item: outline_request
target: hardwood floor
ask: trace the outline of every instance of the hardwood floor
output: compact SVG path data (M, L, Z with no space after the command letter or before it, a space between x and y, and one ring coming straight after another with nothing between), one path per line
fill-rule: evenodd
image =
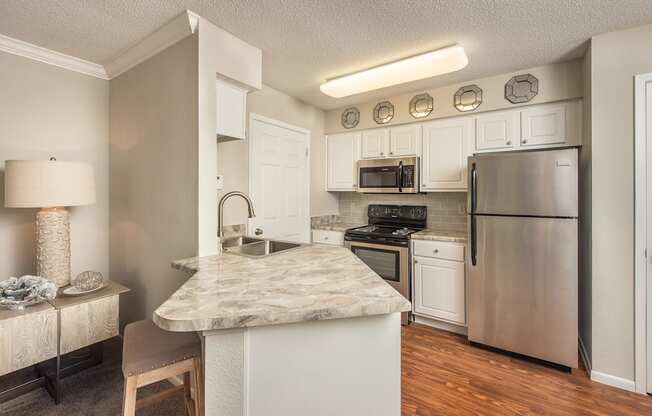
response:
M573 415L628 416L652 415L652 397L628 392L591 381L583 368L575 370L570 374L535 363L469 345L465 337L416 324L403 328L402 339L402 416L485 415Z

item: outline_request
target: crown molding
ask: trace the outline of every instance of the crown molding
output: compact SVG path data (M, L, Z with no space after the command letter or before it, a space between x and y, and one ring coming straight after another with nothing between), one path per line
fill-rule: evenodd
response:
M199 15L187 10L148 36L137 44L121 53L105 66L106 73L110 79L114 78L125 72L195 32L198 26Z
M101 65L48 49L0 34L0 50L5 52L59 67L87 75L107 80L109 79L105 68Z
M198 28L199 16L195 13L187 10L148 36L139 43L117 55L111 62L104 66L45 48L0 34L0 50L9 53L102 79L109 80L125 72L186 37L196 32Z

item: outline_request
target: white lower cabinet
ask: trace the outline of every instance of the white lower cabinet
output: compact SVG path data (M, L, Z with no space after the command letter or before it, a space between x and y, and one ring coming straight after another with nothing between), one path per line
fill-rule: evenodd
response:
M433 257L415 256L413 260L413 314L437 320L441 320L460 325L466 325L466 295L465 264L456 254L455 259L448 259L436 252ZM451 243L442 243L438 242L433 252L438 251L447 245L452 246L443 252L458 252L464 249L462 245ZM433 245L431 242L414 241L415 246L427 244ZM422 248L418 251L425 252L431 251L429 247Z
M322 244L337 245L342 246L344 243L344 233L339 231L323 230L312 230L312 242L316 244Z

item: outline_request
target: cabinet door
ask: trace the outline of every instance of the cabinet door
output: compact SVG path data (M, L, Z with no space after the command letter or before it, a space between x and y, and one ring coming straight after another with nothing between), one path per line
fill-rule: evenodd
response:
M357 161L359 157L360 137L360 133L344 133L327 136L327 190L332 191L354 191L357 187Z
M414 264L414 313L437 319L441 319L460 324L465 324L466 320L465 311L465 276L464 263L451 261L420 257L415 257Z
M480 151L485 150L492 150L509 149L514 147L519 139L520 115L518 110L490 113L479 115L476 119L476 150Z
M567 141L566 116L566 104L552 104L546 105L538 106L521 111L521 146L534 146L554 144L562 144Z
M413 156L418 155L421 141L421 124L411 124L409 125L399 126L390 128L390 149L389 154L391 157L406 156Z
M245 139L246 113L246 103L247 91L236 85L217 78L216 85L216 106L217 112L216 116L217 132L218 141L226 141L236 139Z
M470 154L472 139L474 135L474 120L470 117L460 117L448 120L439 120L423 124L422 179L421 191L463 191L467 189L467 158Z
M363 131L362 133L361 144L362 142L361 153L362 158L376 158L387 157L389 152L389 129L385 128L377 129Z

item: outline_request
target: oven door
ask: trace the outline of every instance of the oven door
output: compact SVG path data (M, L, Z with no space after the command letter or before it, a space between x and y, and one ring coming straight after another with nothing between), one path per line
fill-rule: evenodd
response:
M352 241L346 241L344 245L348 248L359 258L402 295L407 299L410 299L409 270L408 266L409 262L409 249L407 247Z

